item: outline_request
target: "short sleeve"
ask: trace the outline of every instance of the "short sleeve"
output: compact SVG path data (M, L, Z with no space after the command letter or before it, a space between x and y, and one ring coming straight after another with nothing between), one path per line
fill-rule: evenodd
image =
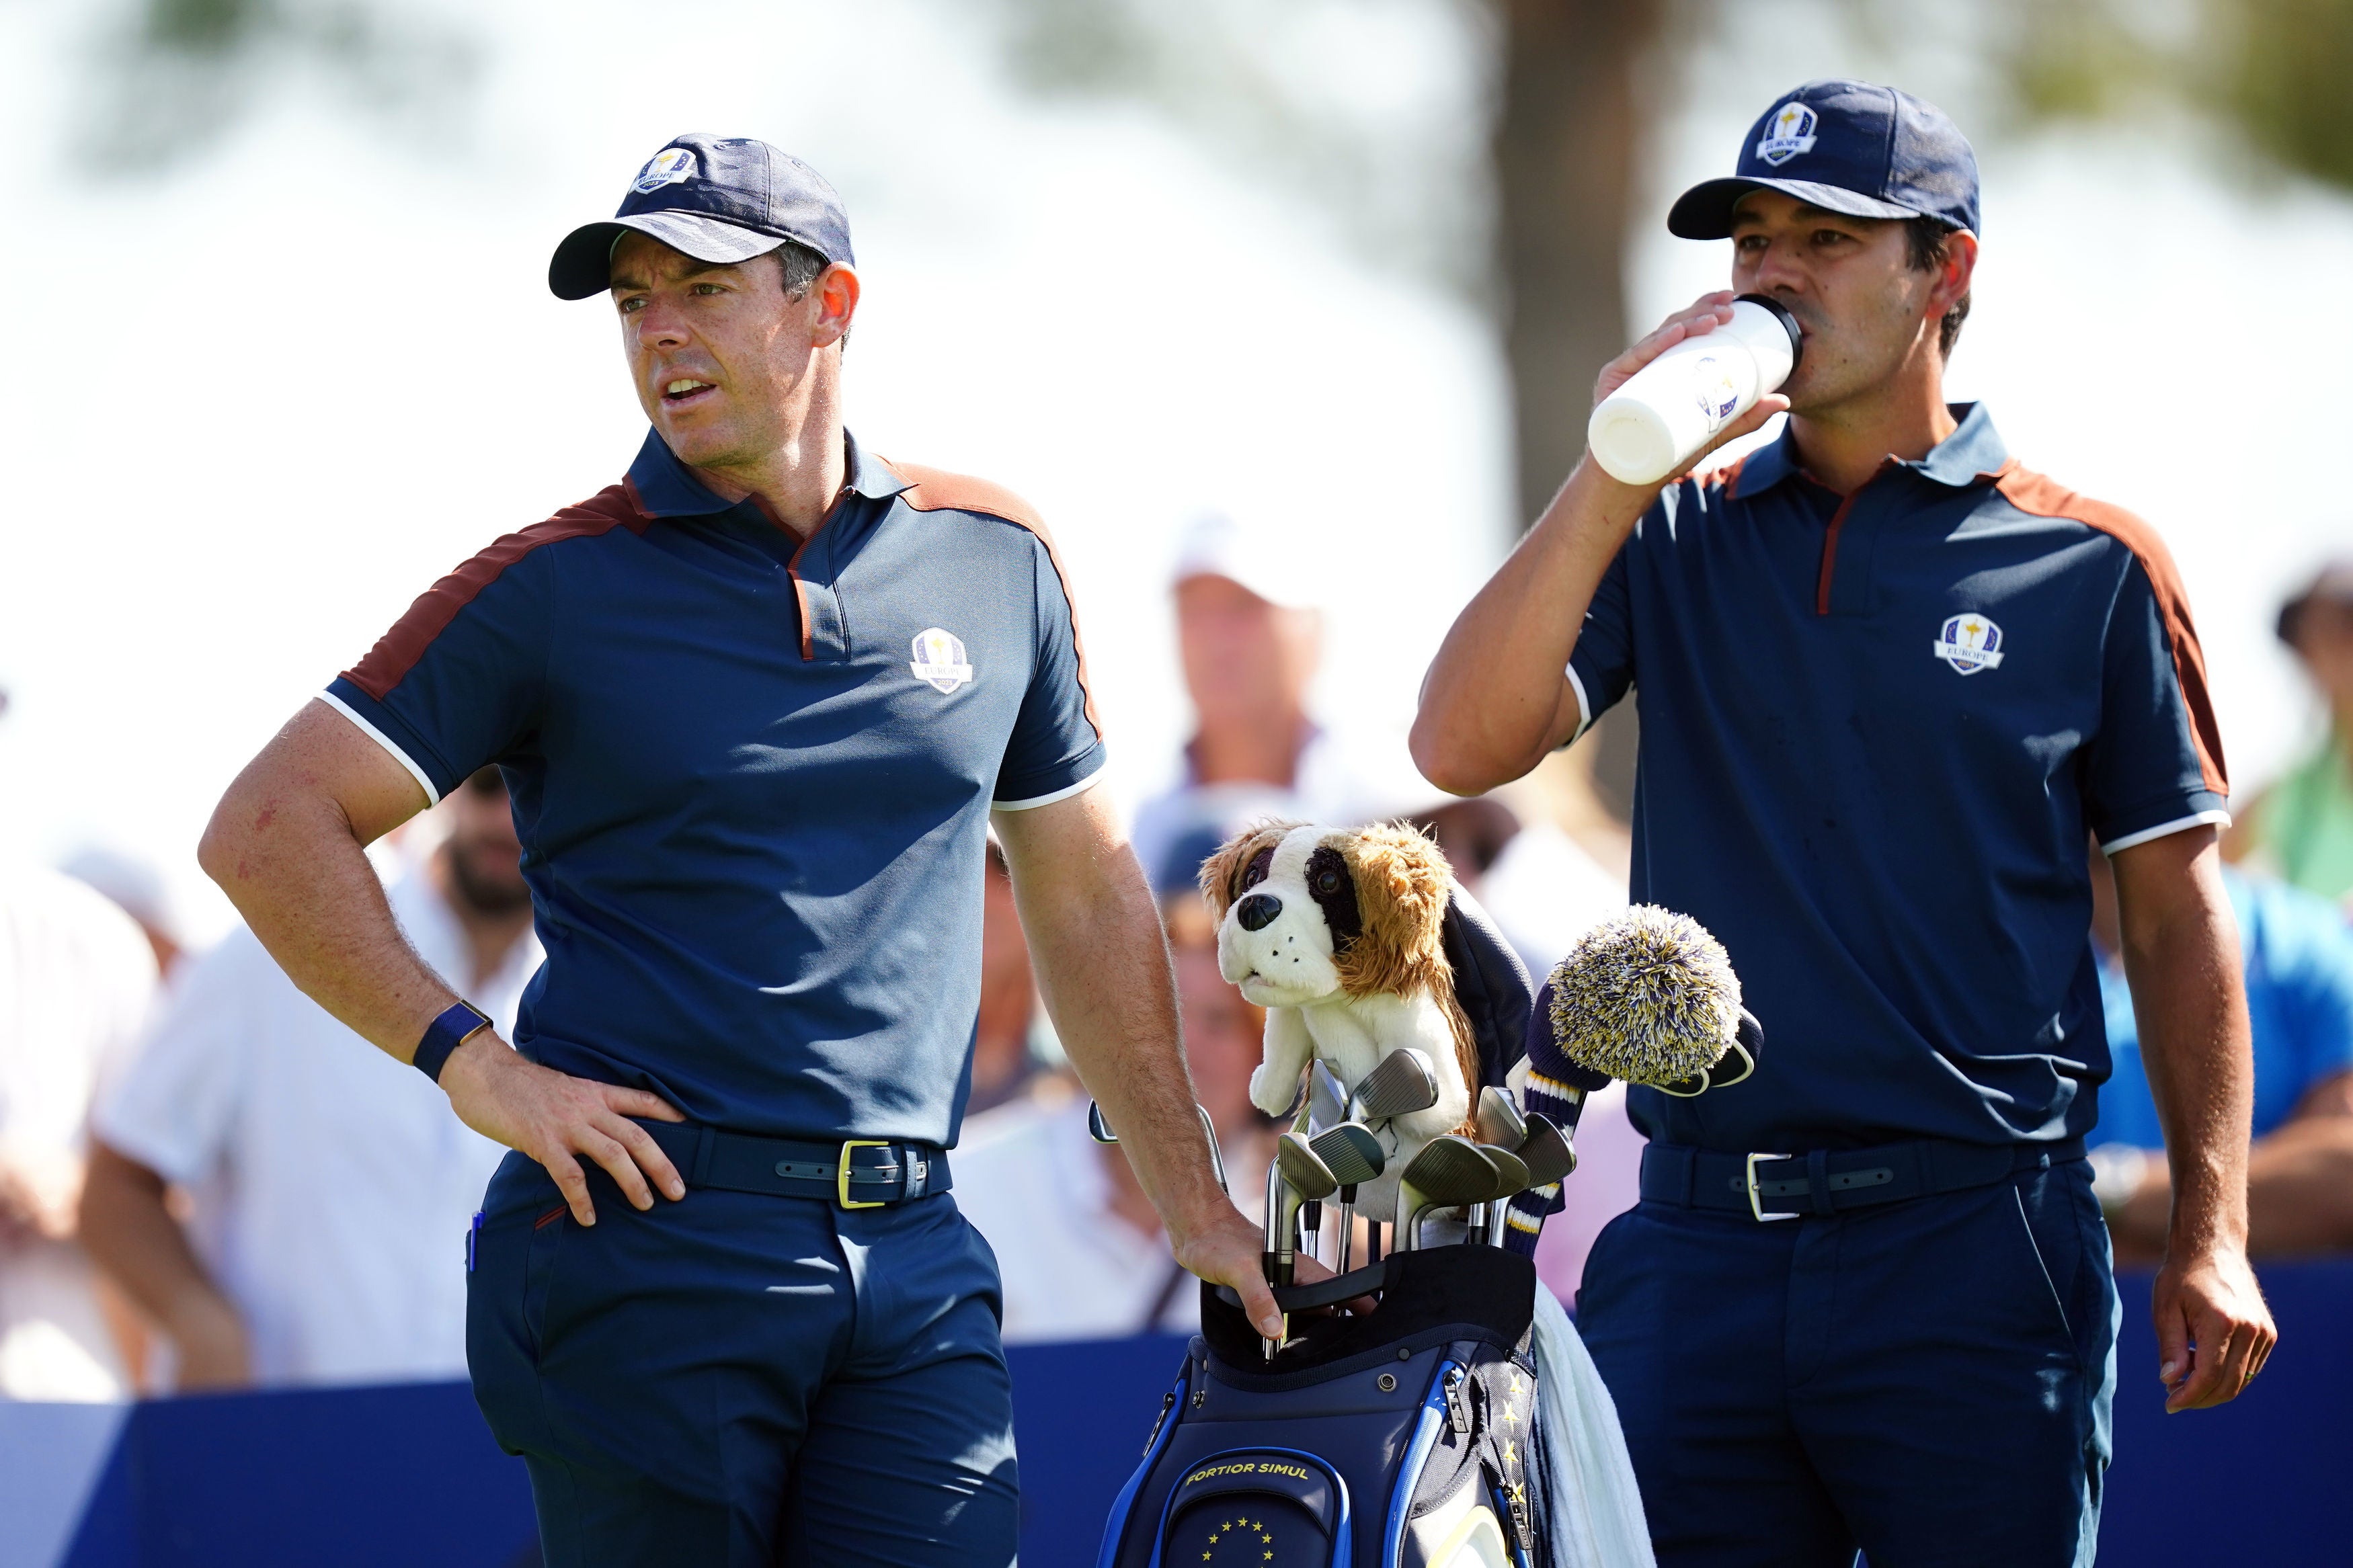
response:
M547 553L533 551L528 531L503 540L428 589L357 665L336 678L322 696L401 762L435 803L473 772L505 752L535 725L548 662Z
M257 1026L257 1007L269 984L289 985L254 937L241 929L191 964L129 1064L93 1109L92 1128L105 1143L176 1184L194 1184L215 1166L225 1152L236 1121L239 1088L247 1075L247 1049Z
M1081 792L1092 781L1107 758L1084 666L1082 645L1071 596L1059 563L1046 539L1033 531L1037 646L1031 676L1003 758L993 801L996 810L1022 810L1046 805Z
M2201 824L2228 824L2228 786L2200 650L2170 561L2152 541L2155 562L2136 546L2113 604L2104 648L2100 727L2086 747L2083 784L2086 821L2106 854Z
M1577 735L1619 701L1633 685L1635 674L1630 583L1630 557L1641 537L1639 523L1603 574L1586 614L1566 672L1581 710Z

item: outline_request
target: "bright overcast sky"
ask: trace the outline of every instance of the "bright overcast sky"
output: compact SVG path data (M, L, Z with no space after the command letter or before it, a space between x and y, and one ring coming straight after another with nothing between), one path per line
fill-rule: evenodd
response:
M63 136L76 37L51 7L0 10L0 128L16 149L1 275L16 310L16 369L0 388L13 495L0 529L0 677L16 700L0 731L0 846L45 859L101 841L162 863L204 928L225 918L193 870L193 840L229 774L305 698L359 656L420 589L483 544L618 478L642 435L604 302L558 303L543 288L546 253L567 226L608 213L636 166L681 129L753 132L802 153L844 191L867 290L847 365L851 427L883 454L987 475L1029 496L1065 546L1128 804L1163 776L1186 724L1165 589L1176 525L1208 503L1302 534L1321 559L1331 634L1319 704L1335 721L1398 742L1420 670L1447 619L1495 560L1509 515L1506 387L1491 328L1459 299L1366 263L1316 217L1144 110L1019 99L944 5L711 4L696 13L733 42L713 53L616 0L544 1L503 13L473 120L420 142L292 94L164 178L96 179ZM2280 589L2353 535L2353 511L2312 477L2337 434L2353 325L2334 304L2353 268L2353 205L2295 192L2242 195L2196 150L2109 141L2040 141L1988 153L1987 258L1955 380L1959 395L1984 395L2027 463L2150 517L2181 559L2216 678L2234 778L2260 784L2304 743L2307 706L2267 631ZM1800 37L1715 58L1659 150L1654 204L1727 163L1743 126L1780 87L1845 63ZM1662 237L1635 245L1635 315L1648 321L1716 282L1725 256Z

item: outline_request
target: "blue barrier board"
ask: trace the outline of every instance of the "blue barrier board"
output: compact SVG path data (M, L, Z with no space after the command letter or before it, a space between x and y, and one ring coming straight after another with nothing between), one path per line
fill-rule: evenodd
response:
M248 1568L380 1568L429 1562L446 1568L524 1568L538 1562L523 1467L497 1450L462 1383L187 1397L124 1406L0 1405L0 1568L144 1568L235 1562ZM2163 1414L2146 1274L2124 1278L2115 1461L2107 1477L2101 1561L2128 1568L2234 1563L2289 1563L2338 1559L2347 1529L2334 1502L2353 1424L2353 1261L2269 1266L2262 1275L2284 1337L2268 1375L2232 1406L2169 1418ZM1092 1562L1104 1513L1134 1466L1184 1351L1181 1338L1159 1337L1011 1349L1022 1486L1022 1560L1028 1568L1079 1568Z

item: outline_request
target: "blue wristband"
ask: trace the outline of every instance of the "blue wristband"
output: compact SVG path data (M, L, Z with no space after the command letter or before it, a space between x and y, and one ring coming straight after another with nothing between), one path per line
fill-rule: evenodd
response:
M414 1053L413 1064L437 1083L448 1056L470 1037L493 1026L491 1018L470 1004L459 1000L443 1012L429 1025Z

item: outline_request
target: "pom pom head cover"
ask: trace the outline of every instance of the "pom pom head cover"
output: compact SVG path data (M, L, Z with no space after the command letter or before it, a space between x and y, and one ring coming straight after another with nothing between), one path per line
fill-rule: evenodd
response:
M1553 1041L1568 1061L1617 1079L1690 1092L1733 1047L1743 1023L1740 984L1722 944L1695 920L1656 906L1637 905L1591 929L1553 971L1546 989Z

